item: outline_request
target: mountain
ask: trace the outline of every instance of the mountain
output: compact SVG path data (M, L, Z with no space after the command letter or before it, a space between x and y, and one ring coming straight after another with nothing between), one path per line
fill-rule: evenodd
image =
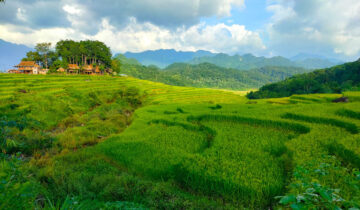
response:
M307 72L308 70L296 67L263 67L246 71L241 71L234 69L221 67L208 63L203 63L194 65L186 63L175 63L170 65L164 69L160 69L155 66L148 66L127 64L130 63L126 60L122 62L121 73L138 78L148 80L159 82L172 85L183 86L230 89L243 90L253 88L258 88L267 83L276 82L297 74Z
M182 63L177 63L169 66L162 72L171 78L178 78L184 84L181 86L207 87L229 89L245 90L251 88L257 88L265 84L277 81L280 81L293 75L306 72L307 70L301 68L291 67L278 67L268 66L246 71L240 71L236 69L226 68L221 67L208 63L203 63L194 65Z
M132 65L142 65L139 61L133 58L128 58L125 56L121 54L118 54L114 56L114 60L115 59L119 60L121 64Z
M263 57L257 57L251 54L246 54L241 56L237 55L232 56L225 54L218 54L214 56L210 56L198 57L193 59L189 63L193 64L206 63L212 63L219 66L227 68L233 68L241 70L248 70L256 68L259 68L267 66L283 66L290 67L288 66L300 67L308 69L316 69L329 67L338 64L322 58L317 58L309 57L305 58L301 57L297 57L298 60L292 60L279 56L269 58Z
M13 68L13 66L19 63L21 59L25 56L27 52L32 50L32 49L24 45L20 45L8 42L5 41L0 39L0 71L5 71L9 69Z
M322 56L313 54L301 53L291 58L289 58L293 61L299 66L301 66L305 68L313 69L317 69L326 68L345 63L342 61L337 59L329 58Z
M225 54L221 53L214 56L207 56L194 58L190 63L192 64L209 63L215 64L215 65L227 68L232 68L240 70L248 70L256 68L259 68L267 66L295 66L295 64L291 61L283 57L278 56L276 57L269 58L261 57L257 57L251 54L247 54L240 56L241 55L236 55L232 56Z
M277 83L266 85L261 87L259 91L249 93L247 97L253 99L264 98L268 98L287 97L296 94L326 93L340 93L347 90L360 90L360 58L358 61L347 63L330 68L319 70L312 72L291 77L283 81Z
M164 68L169 65L173 63L182 62L186 62L192 60L193 58L205 56L210 56L214 55L213 53L206 51L186 52L180 51L176 51L172 49L166 50L167 49L163 49L159 50L151 51L146 51L138 53L136 53L128 52L124 54L127 58L133 58L137 60L143 64L144 65L155 65L161 68Z

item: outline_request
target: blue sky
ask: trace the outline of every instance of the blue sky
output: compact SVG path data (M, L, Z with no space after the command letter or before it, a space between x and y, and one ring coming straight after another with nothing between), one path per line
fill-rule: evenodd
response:
M24 44L31 47L40 42L50 42L55 43L62 39L95 39L105 42L115 52L137 52L146 50L171 49L186 51L204 50L234 54L252 53L256 55L271 56L279 55L289 57L302 53L315 54L345 60L352 60L360 57L360 0L208 0L104 0L100 1L90 0L12 0L0 5L0 39L17 44Z
M270 19L272 15L272 13L266 10L266 8L267 4L265 0L252 0L250 1L246 1L245 8L233 8L231 11L231 16L220 18L214 17L208 18L204 18L201 20L205 21L210 24L216 24L219 22L221 22L229 24L236 23L236 24L245 25L247 29L255 31L261 29L263 29L266 25L266 24Z

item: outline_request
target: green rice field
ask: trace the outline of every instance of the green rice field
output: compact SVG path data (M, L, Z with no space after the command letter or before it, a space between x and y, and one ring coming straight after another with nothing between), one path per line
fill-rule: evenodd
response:
M349 97L350 103L332 103L333 99L340 98L342 94L295 95L286 98L251 100L246 99L244 92L171 86L127 77L93 76L20 75L0 74L0 148L2 152L0 168L0 209L343 209L360 209L360 92L346 92L342 95Z

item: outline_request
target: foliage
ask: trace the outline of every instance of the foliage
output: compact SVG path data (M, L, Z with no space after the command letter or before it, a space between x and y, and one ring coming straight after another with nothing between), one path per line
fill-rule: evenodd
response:
M1 154L0 161L0 209L31 209L36 207L36 201L41 193L41 185L32 177L26 176L26 173L21 169L23 160L19 154L9 157L8 157Z
M142 79L160 82L167 84L180 86L203 87L243 90L251 88L257 88L264 84L282 80L295 74L307 72L307 70L301 68L291 67L276 67L272 66L264 67L247 71L241 71L234 69L229 69L206 63L196 65L192 65L183 63L175 63L162 70L161 70L155 66L148 66L148 67L135 64L130 64L131 62L123 56L119 55L114 60L119 60L122 64L122 73Z
M221 67L228 68L232 68L240 70L248 70L270 66L293 67L298 67L302 68L311 69L325 68L330 67L336 64L325 59L308 59L300 61L293 61L283 57L279 56L269 58L263 57L257 57L251 54L237 55L232 56L225 54L221 53L213 56L209 56L197 57L188 62L192 64L211 63Z
M37 51L42 58L43 56L43 62L45 66L46 70L48 67L48 54L50 53L51 43L37 43L36 47L35 45L36 53Z
M101 65L102 63L106 67L111 67L111 53L110 48L103 43L99 41L93 41L89 40L77 42L72 40L62 40L56 43L56 51L59 56L68 63L85 65L96 64Z
M337 66L331 68L320 70L305 74L293 76L283 81L276 83L266 85L260 88L260 90L255 92L251 92L246 96L251 99L284 97L287 97L293 94L301 94L324 93L339 93L343 91L351 90L355 90L359 89L360 81L360 62L356 61Z
M1 145L5 171L0 169L0 179L6 180L6 197L1 197L1 203L9 207L37 209L111 209L122 208L167 209L269 209L299 207L324 209L332 207L348 208L360 206L358 170L360 163L359 121L354 113L359 113L359 92L345 92L351 102L344 104L333 104L332 100L342 95L335 94L296 95L288 98L255 100L251 102L237 91L230 91L173 86L127 77L68 75L22 75L2 74L0 80ZM20 151L22 155L16 170L11 165L13 160L8 157ZM29 189L29 196L13 201L23 187ZM277 196L282 196L280 205Z
M317 163L313 161L308 163L305 165L296 167L293 173L293 178L292 182L289 186L290 193L284 196L278 196L279 202L280 205L289 207L292 209L317 209L321 208L330 209L356 209L360 208L359 203L354 200L359 197L360 177L360 172L356 169L349 173L349 169L343 168L340 161L333 156L324 156L324 160L325 162ZM324 177L332 173L335 173L343 176L342 178L347 180L346 184L355 191L356 195L352 197L348 200L341 197L341 190L328 187ZM319 182L325 183L323 185Z

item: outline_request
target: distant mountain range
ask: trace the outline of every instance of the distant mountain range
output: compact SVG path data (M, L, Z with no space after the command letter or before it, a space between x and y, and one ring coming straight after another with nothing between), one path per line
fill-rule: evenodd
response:
M230 56L226 54L218 54L214 56L208 56L195 58L188 63L194 64L205 63L212 63L219 66L227 68L233 68L241 70L248 70L268 66L299 67L308 69L312 69L325 68L333 66L339 64L338 62L334 62L329 60L325 58L319 58L315 57L313 58L309 57L301 59L299 58L295 60L288 59L284 57L279 56L267 58L265 57L258 57L251 54L246 54L241 56L239 55Z
M138 53L133 53L129 52L124 54L124 56L131 59L126 62L133 62L132 64L155 65L161 68L165 68L174 63L185 63L194 64L209 63L214 64L220 67L242 70L247 70L269 66L298 67L309 69L318 69L330 67L339 64L344 63L338 60L325 58L325 57L303 53L288 59L284 57L278 56L269 58L263 57L258 57L251 54L237 55L232 56L221 53L217 54L206 51L186 52L169 49L170 50L162 50L146 51ZM20 45L4 41L0 39L0 71L2 71L13 68L26 54L26 53L32 49L24 45Z
M216 55L212 53L207 51L185 52L181 51L176 51L172 49L166 50L167 49L162 49L160 50L150 51L146 51L138 53L134 53L128 52L124 54L127 58L133 58L137 60L144 65L155 65L161 68L164 68L169 65L174 63L187 62L195 58L200 57L207 56L211 56Z
M13 66L19 63L21 59L25 57L27 52L32 50L32 49L24 45L20 45L8 42L5 41L0 39L0 71L5 71L9 69L13 68Z
M236 69L220 67L214 64L206 63L197 64L179 63L175 63L170 65L164 69L160 69L155 66L146 66L137 64L135 59L128 59L124 56L120 54L114 57L122 62L121 73L138 78L148 80L165 83L170 85L198 87L215 88L241 90L245 90L259 87L266 84L283 80L294 75L311 71L307 69L296 67L282 67L268 66L245 71L241 71Z
M324 57L315 55L305 54L303 53L289 59L284 57L278 56L269 58L263 57L258 57L251 54L237 55L232 56L222 53L217 54L206 51L186 52L171 50L157 50L153 51L146 51L138 53L125 53L124 55L128 58L134 58L144 65L155 65L161 68L163 68L174 63L187 63L192 64L211 63L221 67L242 70L247 70L269 66L286 66L299 67L309 69L317 69L330 67L342 63L341 61L333 59L328 59Z

